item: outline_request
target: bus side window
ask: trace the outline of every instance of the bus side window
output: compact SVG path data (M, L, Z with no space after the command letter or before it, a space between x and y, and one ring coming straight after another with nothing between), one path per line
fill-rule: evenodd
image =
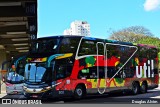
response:
M105 78L105 76L104 67L100 68L99 69L99 78L102 79L100 78Z
M149 60L149 52L147 48L145 47L140 47L139 54L140 59L142 60L144 58L148 58Z
M56 77L56 79L61 79L66 77L70 75L71 74L71 70L72 70L70 65L67 65L67 60L65 59L57 59L59 60L55 60L55 64L54 73Z
M149 49L150 53L150 59L154 59L157 58L158 54L158 53L157 49L153 48L151 48Z
M87 40L83 39L79 50L78 56L89 55L95 55L97 53L96 50L96 45L95 41Z
M123 79L125 74L125 78L133 78L134 74L134 70L133 67L127 67L125 66L123 70Z
M75 53L78 46L79 40L79 38L64 38L61 43L60 47L59 48L59 53Z
M89 69L90 73L89 71L90 79L96 79L97 77L97 67L95 65L94 67L90 67Z
M102 44L98 44L98 55L104 55L104 45Z
M115 75L116 71L115 67L109 67L106 69L108 69L107 73L107 77L110 78L111 78Z
M78 79L89 79L90 78L89 75L89 69L84 69L80 71L79 70Z

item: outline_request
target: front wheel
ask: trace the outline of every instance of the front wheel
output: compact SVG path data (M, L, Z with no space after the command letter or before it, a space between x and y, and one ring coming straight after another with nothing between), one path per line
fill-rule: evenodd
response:
M81 85L78 85L75 90L74 93L74 98L76 99L80 99L84 97L85 93L85 91Z

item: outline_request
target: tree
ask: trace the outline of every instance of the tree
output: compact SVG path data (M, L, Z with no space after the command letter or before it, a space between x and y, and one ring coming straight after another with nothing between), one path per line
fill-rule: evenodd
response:
M135 42L139 44L144 44L156 46L160 51L160 39L156 37L152 37L146 36L142 38L139 40Z
M122 29L127 32L132 32L139 35L140 34L141 35L150 36L154 36L150 31L150 30L142 26L133 26L129 27L125 29Z
M115 40L127 42L135 42L141 39L146 36L149 37L153 37L154 35L146 28L142 26L132 26L118 31L114 31L112 32L110 37L108 38Z

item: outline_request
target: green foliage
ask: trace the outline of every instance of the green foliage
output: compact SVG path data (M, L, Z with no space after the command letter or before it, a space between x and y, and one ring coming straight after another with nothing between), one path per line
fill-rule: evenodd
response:
M130 26L132 27L125 28L118 31L112 31L112 32L109 38L115 40L126 42L135 42L147 36L148 37L153 37L153 35L150 31L150 30L142 26Z
M139 40L135 42L139 44L144 44L156 46L159 50L160 48L160 39L156 37L152 37L146 36L142 38Z
M113 31L109 38L115 40L126 42L130 42L139 44L143 44L152 45L158 47L159 50L160 48L160 39L156 37L154 37L154 36L150 31L150 30L142 26L130 26L132 27L125 28L115 32Z

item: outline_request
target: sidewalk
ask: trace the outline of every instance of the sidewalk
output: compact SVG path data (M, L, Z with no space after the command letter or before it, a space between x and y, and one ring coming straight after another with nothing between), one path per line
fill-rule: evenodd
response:
M1 95L0 93L0 98L2 98L8 94L5 93L3 91Z
M6 92L6 84L1 81L1 83L4 83L0 85L2 86L0 88L1 88L0 97L1 98L7 95Z

